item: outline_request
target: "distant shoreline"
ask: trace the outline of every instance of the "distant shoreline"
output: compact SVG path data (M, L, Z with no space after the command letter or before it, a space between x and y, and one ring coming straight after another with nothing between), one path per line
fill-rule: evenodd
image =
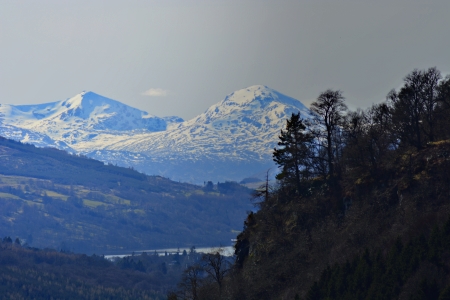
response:
M104 257L109 260L113 260L115 258L121 258L134 255L140 255L145 252L150 255L154 254L155 252L160 256L164 256L166 252L169 254L175 254L178 252L181 254L185 250L188 254L191 248L167 248L165 249L138 250L129 252L123 254L119 254L105 255ZM223 256L234 256L234 246L229 246L223 247L219 246L217 247L205 247L195 248L195 252L200 253L206 253L213 252L219 249L223 249Z

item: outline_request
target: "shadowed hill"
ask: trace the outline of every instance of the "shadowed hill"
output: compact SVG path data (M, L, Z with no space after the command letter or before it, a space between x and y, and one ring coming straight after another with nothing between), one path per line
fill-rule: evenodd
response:
M163 299L167 288L167 283L143 272L122 269L100 256L90 256L58 252L54 250L21 247L19 244L8 241L6 237L2 243L0 240L0 293L3 299L114 299Z

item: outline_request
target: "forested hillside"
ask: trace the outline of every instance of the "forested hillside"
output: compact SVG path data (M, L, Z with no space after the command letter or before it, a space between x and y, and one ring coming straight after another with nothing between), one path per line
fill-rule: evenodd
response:
M443 78L436 68L425 70L415 70L405 77L403 86L398 90L389 92L386 101L364 110L349 111L342 91L330 90L323 92L311 106L313 114L311 121L305 121L304 116L293 114L280 134L278 147L274 150L273 157L281 171L277 177L279 185L275 187L265 185L255 193L255 203L260 209L255 213L248 214L236 244L236 262L221 286L215 286L215 294L206 293L215 283L197 284L196 299L420 299L448 299L450 282L449 238L450 206L450 77ZM181 299L191 299L192 287L177 295Z
M56 149L40 148L0 138L0 235L18 237L33 246L63 249L79 252L103 254L117 252L171 247L228 245L230 241L242 227L242 219L251 207L249 200L249 190L236 183L229 182L205 187L175 182L159 176L147 176L132 169L103 164L95 160L77 156Z
M171 284L164 280L166 276L158 272L160 279L155 281L155 274L147 273L145 269L137 270L126 268L116 265L100 256L89 256L82 254L75 254L60 252L53 249L47 249L41 250L36 248L22 247L17 239L14 243L9 237L5 237L0 243L0 294L3 299L140 299L164 299L164 294Z

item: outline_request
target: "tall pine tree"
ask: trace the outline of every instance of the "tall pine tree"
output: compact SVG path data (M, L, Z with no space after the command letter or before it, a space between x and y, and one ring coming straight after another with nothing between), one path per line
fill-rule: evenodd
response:
M306 132L306 127L303 120L300 116L300 113L295 114L293 113L286 123L286 130L281 130L279 137L278 148L275 148L273 154L273 159L281 169L281 171L276 178L286 185L292 185L297 189L297 193L300 192L301 186L301 180L304 178L309 178L311 173L310 164L311 153L310 148L310 144L312 141L312 136Z

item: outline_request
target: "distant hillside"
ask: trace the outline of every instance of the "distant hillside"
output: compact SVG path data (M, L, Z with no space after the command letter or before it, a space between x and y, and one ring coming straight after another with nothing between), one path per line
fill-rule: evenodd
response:
M35 246L44 247L66 248L80 252L108 253L134 250L197 245L201 246L229 245L230 241L242 227L241 220L252 207L249 202L249 190L235 183L217 186L207 190L199 186L175 182L159 176L147 176L132 169L108 165L92 159L71 155L57 149L39 148L2 138L0 138L0 235L18 237Z
M105 163L83 156L72 155L60 150L53 148L37 148L31 145L24 144L0 137L0 164L1 168L0 173L4 175L12 175L37 178L50 180L54 183L66 185L81 185L92 188L99 189L117 189L121 190L134 189L139 189L151 192L167 192L174 193L182 191L191 191L199 188L198 186L182 183L178 183L159 176L148 176L133 169L120 167Z

